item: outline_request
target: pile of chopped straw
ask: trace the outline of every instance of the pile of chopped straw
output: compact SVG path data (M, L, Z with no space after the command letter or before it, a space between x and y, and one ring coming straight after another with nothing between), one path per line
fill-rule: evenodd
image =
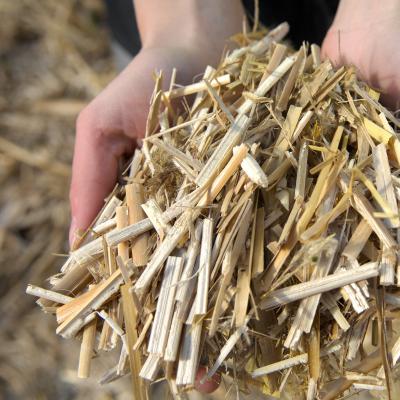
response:
M268 393L296 393L297 398L335 399L346 391L368 390L396 396L395 367L400 355L400 341L394 322L400 308L398 255L400 180L400 142L396 132L400 124L379 102L379 94L358 80L352 68L334 69L329 61L321 61L318 46L305 44L296 52L279 42L288 30L283 23L264 37L238 36L241 46L226 56L217 69L207 67L201 82L178 88L173 78L168 91L162 91L162 74L157 76L142 150L137 150L123 176L125 184L116 187L77 250L73 251L59 274L51 278L51 291L28 285L28 293L38 296L43 310L56 314L59 335L82 340L78 376L88 377L92 358L97 351L116 351L115 367L105 373L100 382L107 383L131 372L134 399L146 399L150 382L164 377L176 399L193 387L199 364L209 366L203 380L212 379L216 371L230 377L240 390Z

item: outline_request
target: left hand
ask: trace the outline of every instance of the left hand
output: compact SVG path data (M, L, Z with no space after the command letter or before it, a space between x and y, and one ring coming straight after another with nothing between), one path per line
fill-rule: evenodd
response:
M333 23L326 36L322 46L322 56L331 60L335 66L352 65L356 67L358 76L365 81L373 88L378 89L382 94L382 100L389 108L398 109L400 105L400 0L341 0Z

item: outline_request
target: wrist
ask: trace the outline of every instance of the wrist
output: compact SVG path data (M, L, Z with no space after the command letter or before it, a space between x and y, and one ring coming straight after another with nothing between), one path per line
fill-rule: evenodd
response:
M152 70L162 70L164 77L163 81L166 85L169 80L173 68L176 68L178 73L177 77L180 84L188 84L192 82L193 77L202 72L207 65L214 65L219 61L220 53L214 53L205 48L200 48L200 46L196 46L192 43L188 44L184 43L177 45L162 45L150 44L142 49L132 62L137 65L138 61L142 65L143 69Z
M340 0L339 6L330 30L343 31L343 33L352 30L370 30L372 26L378 26L386 23L391 20L397 21L398 23L400 16L400 0L383 0L379 1L375 0Z
M137 20L144 49L165 47L189 49L191 47L203 53L212 53L219 56L228 38L241 30L244 13L242 5L240 0L135 0L135 5Z

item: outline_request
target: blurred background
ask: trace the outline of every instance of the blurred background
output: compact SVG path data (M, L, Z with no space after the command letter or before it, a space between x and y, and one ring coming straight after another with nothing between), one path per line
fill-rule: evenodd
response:
M53 316L43 314L30 296L24 295L27 282L43 286L45 279L58 271L68 250L67 235L69 220L68 192L73 145L75 120L79 111L114 77L115 71L112 60L104 6L102 0L0 0L0 399L122 399L124 383L100 388L95 379L78 382L76 375L79 347L72 341L63 340L55 334L56 325Z

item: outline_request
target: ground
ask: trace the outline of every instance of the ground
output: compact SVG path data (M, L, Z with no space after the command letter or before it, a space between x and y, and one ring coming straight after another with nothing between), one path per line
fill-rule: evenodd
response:
M120 385L114 385L106 390L95 383L95 379L77 385L76 370L79 349L76 343L63 340L55 335L55 318L41 312L32 298L24 293L27 282L43 286L45 278L57 272L68 250L67 235L69 219L68 191L74 136L75 119L80 109L110 81L115 74L109 47L109 39L102 0L37 0L0 0L0 263L0 398L9 399L120 399L124 397Z

